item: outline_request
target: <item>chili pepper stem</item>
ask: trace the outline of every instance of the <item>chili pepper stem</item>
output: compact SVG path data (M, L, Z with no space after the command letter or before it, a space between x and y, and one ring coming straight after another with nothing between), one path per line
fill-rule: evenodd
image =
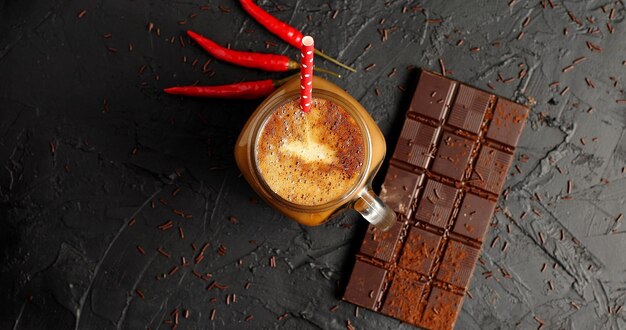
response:
M273 79L274 86L278 87L282 85L288 81L294 78L299 76L300 74L301 73L297 73L292 75L291 75L285 78L274 80Z
M300 69L300 63L291 59L290 59L288 63L288 70L291 70Z
M314 71L315 71L331 75L338 78L342 78L341 74L322 68L314 67ZM292 60L289 60L288 67L289 70L293 70L301 68L300 67L300 63L297 62Z
M319 56L347 70L352 72L356 72L356 69L355 69L344 64L333 58L328 55L325 54L317 49L314 49L314 51L315 55Z
M339 74L335 72L322 68L314 67L313 69L314 71L323 73L331 75L338 78L342 78L341 74Z

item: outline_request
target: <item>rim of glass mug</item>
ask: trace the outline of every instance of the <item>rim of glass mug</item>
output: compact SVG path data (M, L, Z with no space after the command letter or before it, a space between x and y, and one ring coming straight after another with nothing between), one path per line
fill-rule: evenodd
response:
M355 199L359 187L364 186L360 189L367 189L367 185L363 183L367 178L366 174L370 171L371 159L370 155L372 146L370 133L355 107L345 100L341 95L325 90L313 88L313 97L324 99L335 103L341 107L353 117L359 128L362 134L365 148L364 163L362 168L359 174L359 178L350 190L340 198L318 205L304 205L291 202L285 199L273 191L266 182L259 170L257 155L257 146L261 131L265 126L271 115L275 111L281 106L296 99L300 94L298 90L286 93L263 105L263 110L259 113L259 117L264 119L258 121L251 132L255 142L250 144L250 159L253 163L251 174L258 183L262 190L278 203L282 206L293 210L312 213L326 210L347 204Z

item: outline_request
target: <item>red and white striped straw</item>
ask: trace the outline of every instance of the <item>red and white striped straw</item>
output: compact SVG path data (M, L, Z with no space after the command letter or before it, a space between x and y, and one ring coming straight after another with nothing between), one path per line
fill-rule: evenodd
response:
M310 111L312 96L313 65L314 66L313 60L314 56L314 39L310 36L306 36L302 38L301 51L301 70L300 79L301 83L300 102L301 109L306 113Z

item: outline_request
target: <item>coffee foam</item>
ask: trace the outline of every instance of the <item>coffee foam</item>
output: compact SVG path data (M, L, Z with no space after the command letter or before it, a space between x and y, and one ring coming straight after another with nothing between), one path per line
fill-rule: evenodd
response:
M313 98L310 112L305 113L299 109L299 98L291 101L279 107L271 116L262 129L257 142L256 151L257 164L262 177L271 189L282 198L293 203L310 206L324 204L339 198L351 190L358 182L360 175L364 169L365 147L362 133L357 123L345 110L329 100Z

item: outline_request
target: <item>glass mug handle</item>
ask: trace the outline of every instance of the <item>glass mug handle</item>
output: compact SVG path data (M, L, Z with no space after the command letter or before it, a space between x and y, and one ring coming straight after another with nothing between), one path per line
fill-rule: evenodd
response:
M369 185L366 185L360 192L356 201L352 203L352 208L361 214L364 218L378 229L382 231L388 230L396 221L396 213L380 199L373 191Z

